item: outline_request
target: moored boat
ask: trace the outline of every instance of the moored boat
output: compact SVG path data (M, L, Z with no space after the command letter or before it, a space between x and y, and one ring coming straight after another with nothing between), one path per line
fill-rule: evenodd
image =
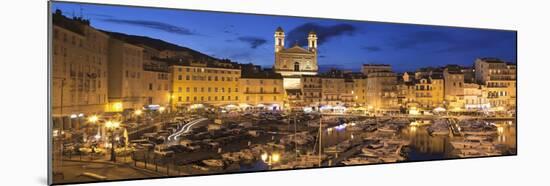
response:
M215 167L220 167L224 166L224 164L222 160L214 159L207 159L209 160L204 160L201 162L208 166Z

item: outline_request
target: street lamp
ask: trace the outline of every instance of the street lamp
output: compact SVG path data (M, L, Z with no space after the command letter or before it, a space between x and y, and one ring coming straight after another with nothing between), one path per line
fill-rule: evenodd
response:
M142 114L142 110L141 109L137 109L139 110L134 111L134 113L136 116L140 116Z
M140 109L138 109L134 111L134 115L137 117L135 118L137 122L140 118L140 117L143 113L144 112Z
M111 161L116 162L115 141L114 133L120 126L120 122L118 121L107 121L105 124L105 126L111 134Z
M93 124L95 125L99 120L99 116L95 115L92 115L87 118L88 122ZM98 124L98 129L97 133L94 137L94 138L97 142L101 136L100 135L100 127Z
M93 123L97 122L99 118L98 117L97 115L93 115L89 117L88 120L89 122Z
M162 122L164 119L164 112L166 108L162 106L158 108L159 114L160 112L160 118Z
M88 120L89 123L95 124L99 119L100 118L96 115L91 115L93 116L89 116L87 120Z
M271 166L279 161L280 161L280 154L275 152L276 153L266 153L268 152L261 154L260 158L261 158L263 162L268 163L266 164L270 167L268 168L271 169Z

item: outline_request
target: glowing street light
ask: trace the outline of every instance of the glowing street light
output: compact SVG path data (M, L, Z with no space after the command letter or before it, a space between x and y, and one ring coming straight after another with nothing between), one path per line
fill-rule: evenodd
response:
M120 126L120 122L118 121L108 121L105 123L105 127L110 131L111 135L111 146L110 144L111 152L111 161L116 162L116 155L115 148L116 148L115 144L116 138L115 140L114 134L115 130L119 128Z
M111 106L111 110L115 112L121 112L123 109L123 103L121 102L114 102Z
M267 153L263 153L261 156L262 161L266 162L268 158L268 154Z
M139 110L134 111L134 113L136 116L140 116L142 114L142 110L141 109L137 109Z
M278 153L274 153L273 155L272 153L272 161L274 162L278 162L280 158L280 155Z
M159 113L160 111L161 113L165 111L165 107L161 107L163 106L159 107L158 111L159 109Z
M99 117L97 115L93 115L88 117L88 122L93 123L95 124L99 119Z
M109 130L113 130L118 128L120 126L120 122L118 121L108 121L105 123L105 127L109 129Z
M105 123L105 127L109 129L111 129L113 125L113 122L112 121L108 121Z
M280 154L278 153L272 153L270 154L266 153L262 153L260 157L262 160L263 161L269 166L269 169L271 169L271 165L278 162L279 160L280 162Z

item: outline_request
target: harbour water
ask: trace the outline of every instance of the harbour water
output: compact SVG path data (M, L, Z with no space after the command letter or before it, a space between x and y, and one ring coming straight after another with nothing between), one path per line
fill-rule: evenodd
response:
M465 138L461 136L453 136L452 133L444 136L430 135L427 130L427 126L410 126L404 128L396 134L396 137L407 140L411 142L408 148L405 149L407 156L407 161L437 160L441 159L456 158L456 157L453 153L453 148L450 142L453 140L459 140ZM516 123L512 120L505 120L501 121L489 121L497 125L498 134L492 138L493 143L502 145L507 149L507 153L505 155L516 153ZM325 147L331 146L352 138L352 137L357 138L365 133L356 131L350 131L346 129L339 130L334 130L325 132L323 142Z
M395 138L411 141L407 148L403 148L404 154L406 154L406 161L414 161L437 160L456 158L458 158L454 152L451 141L461 140L465 138L461 135L456 136L451 133L448 135L430 135L427 129L427 126L409 126L403 128L394 134L390 134ZM498 144L506 148L508 150L503 155L516 154L516 125L514 120L506 120L504 121L489 121L497 125L497 134L492 138L493 143ZM324 130L322 140L324 149L325 148L336 145L343 142L343 141L350 140L354 142L354 144L362 144L363 137L371 135L371 133L360 131L353 131L348 128L339 128L341 129ZM259 160L247 165L241 165L239 171L247 172L249 171L268 170L269 166L264 162ZM311 145L307 145L307 148L312 150L316 148Z

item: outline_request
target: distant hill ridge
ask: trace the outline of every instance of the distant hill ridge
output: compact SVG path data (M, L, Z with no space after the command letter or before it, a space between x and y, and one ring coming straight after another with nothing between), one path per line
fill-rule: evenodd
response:
M131 35L122 33L100 30L115 38L122 40L131 44L139 45L140 44L162 51L163 50L184 51L190 54L193 58L193 60L210 61L221 61L221 60L208 55L189 48L181 46L171 43L158 39L152 38L145 36Z

